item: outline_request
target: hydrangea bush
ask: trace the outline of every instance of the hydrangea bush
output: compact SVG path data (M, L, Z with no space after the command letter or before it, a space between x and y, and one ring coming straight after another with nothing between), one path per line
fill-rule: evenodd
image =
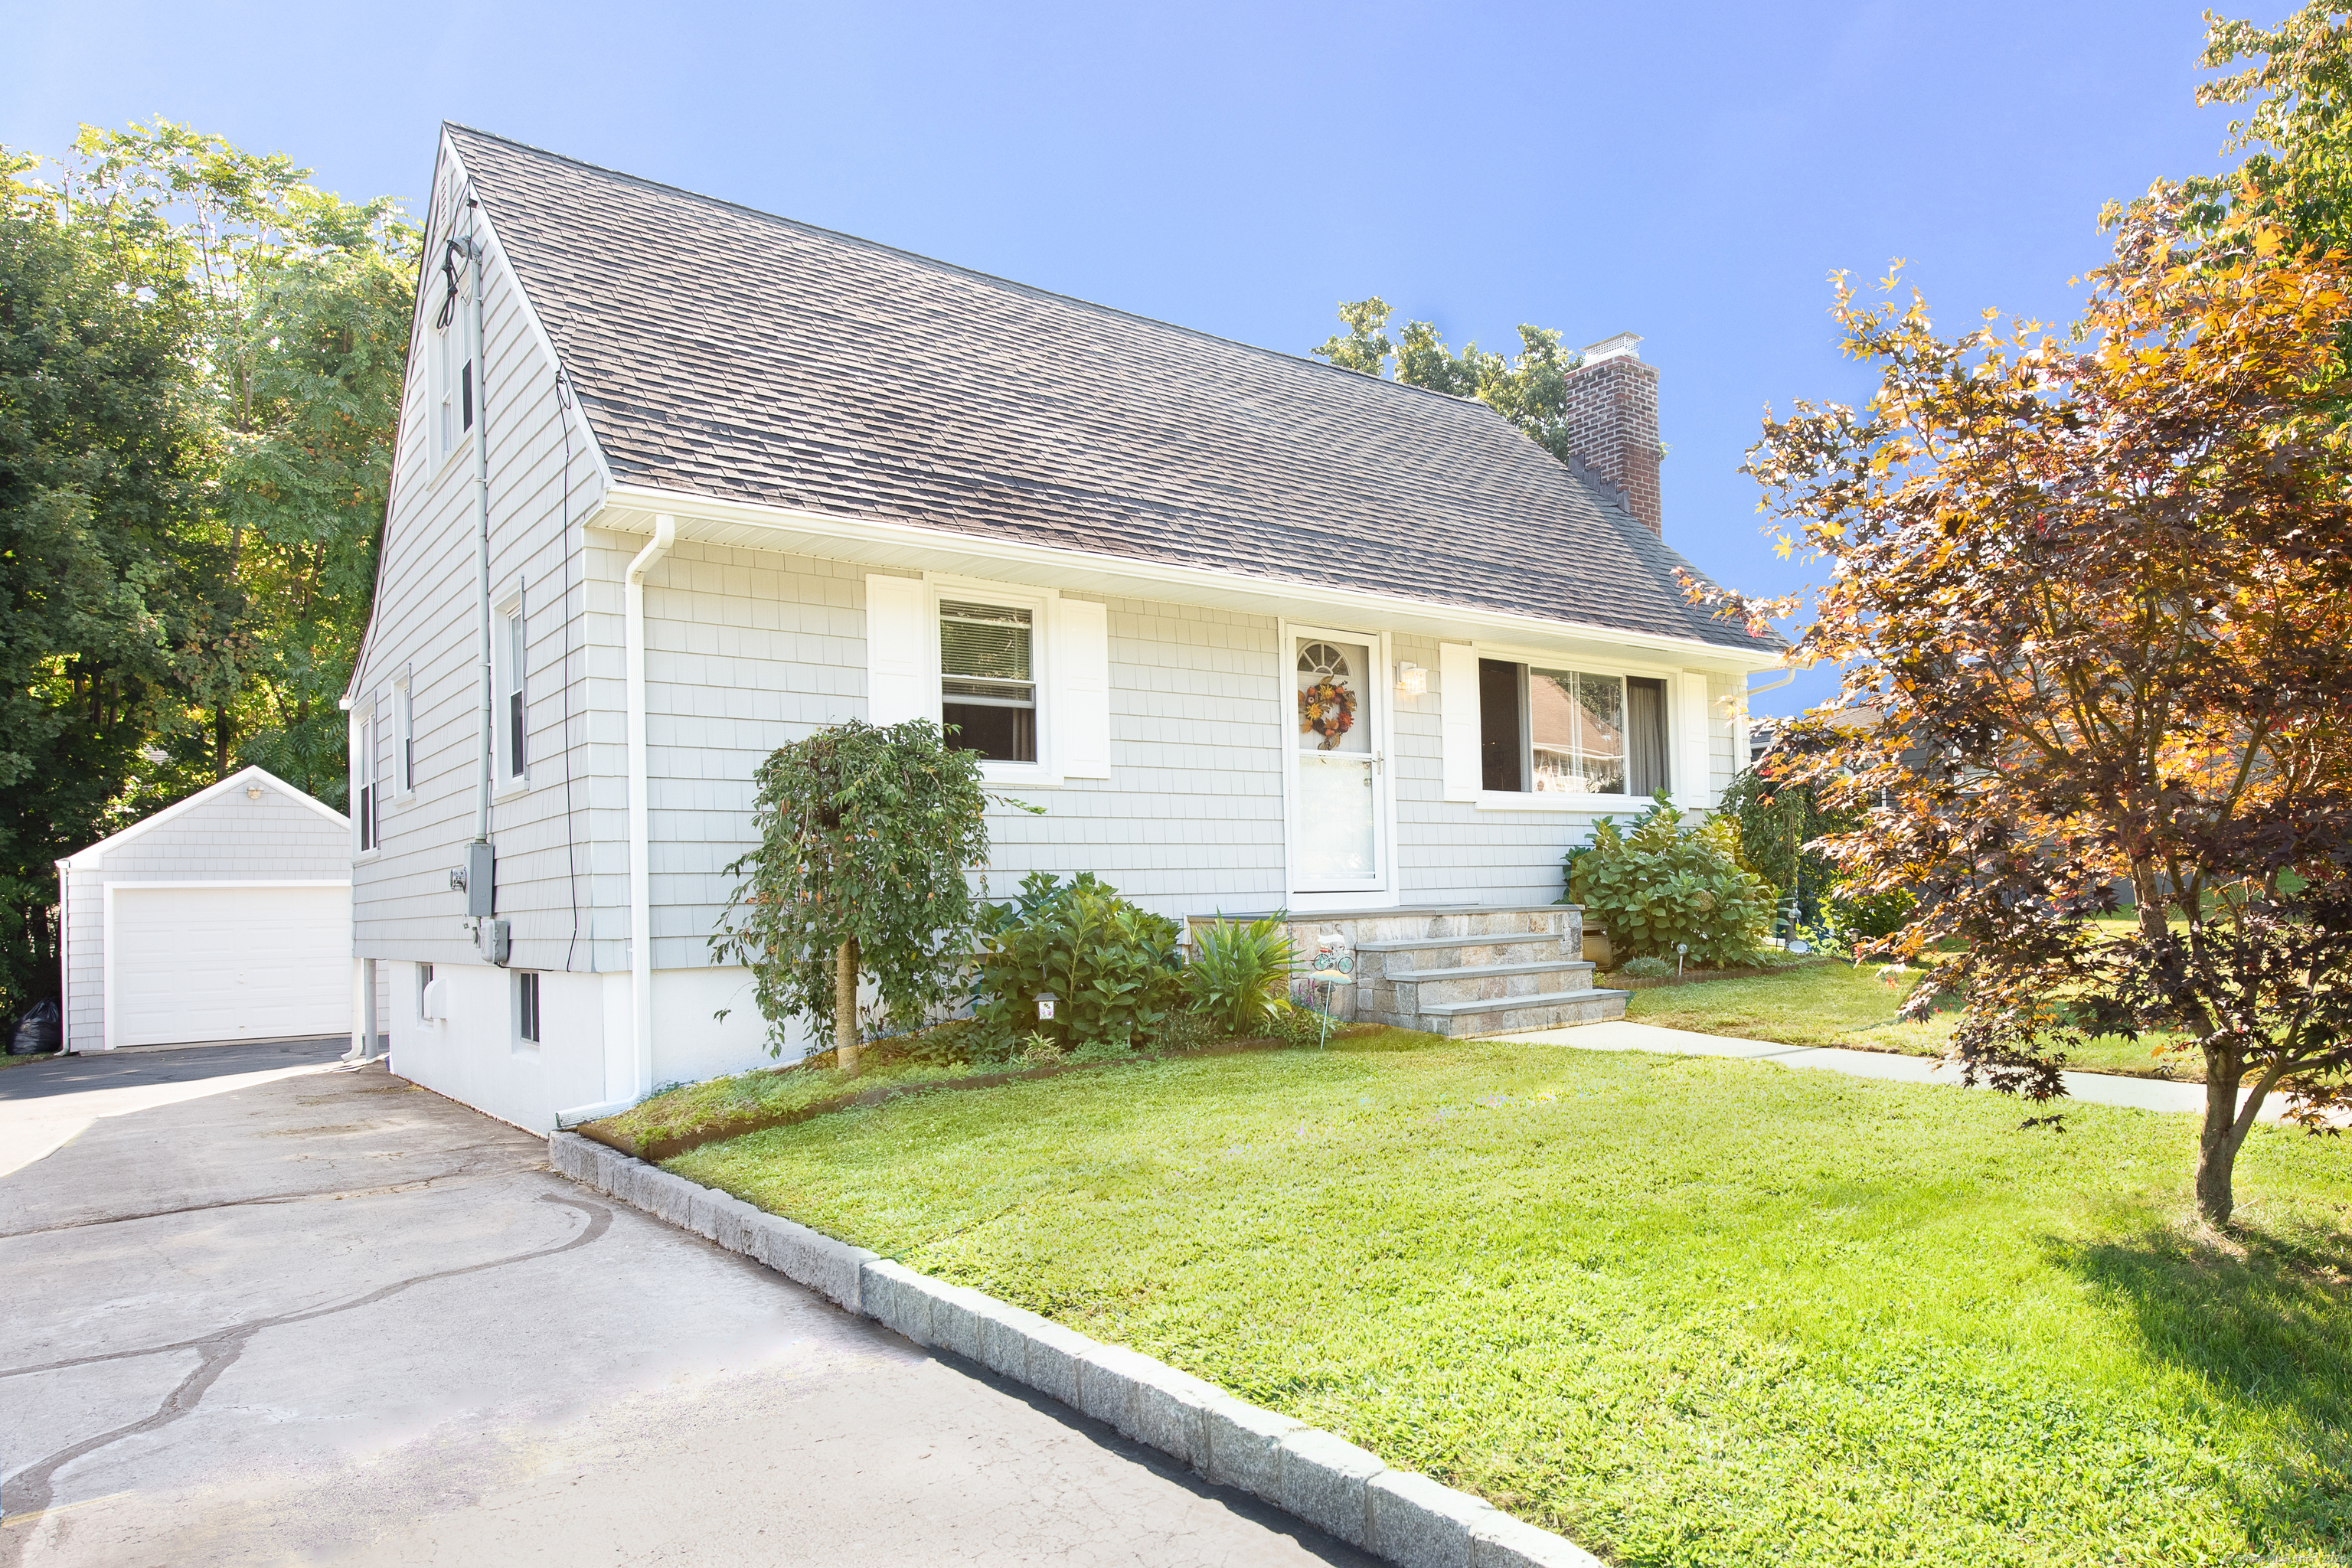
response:
M1685 828L1680 813L1662 795L1624 830L1609 817L1595 824L1591 843L1570 849L1565 864L1568 900L1580 904L1607 933L1619 958L1657 957L1671 961L1684 943L1688 963L1725 966L1752 963L1763 946L1771 919L1773 889L1739 863L1737 823L1720 816Z

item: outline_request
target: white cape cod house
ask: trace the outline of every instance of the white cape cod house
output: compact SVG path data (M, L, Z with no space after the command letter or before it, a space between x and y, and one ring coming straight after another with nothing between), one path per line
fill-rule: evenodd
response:
M1358 1009L1469 1034L1594 1016L1621 994L1593 992L1560 898L1562 850L1657 788L1706 808L1746 756L1744 685L1778 650L1685 605L1660 527L1655 372L1616 338L1570 378L1588 434L1584 463L1564 467L1486 406L1160 323L447 126L442 135L374 613L351 691L357 994L390 995L393 1064L402 1075L527 1127L768 1058L744 973L713 964L706 943L730 891L722 868L750 845L753 769L777 745L831 721L942 718L986 754L989 776L1045 812L997 816L990 889L1001 897L1027 871L1095 871L1142 904L1176 917L1284 909L1360 946Z

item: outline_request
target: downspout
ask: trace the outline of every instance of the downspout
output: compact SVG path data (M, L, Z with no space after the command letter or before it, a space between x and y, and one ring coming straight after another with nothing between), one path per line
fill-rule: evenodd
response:
M489 506L485 326L485 270L479 237L470 234L465 247L473 276L471 320L471 355L475 404L476 483L478 523L475 544L478 598L478 663L481 699L478 715L477 842L490 842L495 739L495 699L492 656L489 542ZM468 209L476 204L469 195Z
M668 553L676 541L676 522L670 515L656 515L653 537L631 561L625 574L625 660L631 1002L630 1049L625 1079L615 1076L608 1047L604 1101L558 1111L555 1124L560 1131L625 1111L649 1096L653 1086L651 974L649 816L647 795L645 603L645 575Z
M649 838L646 680L645 575L670 552L676 538L675 519L667 514L656 517L654 536L631 562L625 573L625 604L628 819L630 878L633 1076L630 1093L639 1100L650 1093L653 1082Z

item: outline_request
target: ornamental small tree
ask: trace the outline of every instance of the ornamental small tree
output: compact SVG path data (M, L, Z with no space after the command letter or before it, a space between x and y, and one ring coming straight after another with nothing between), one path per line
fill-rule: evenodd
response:
M1857 894L1916 890L1917 907L1883 952L1932 963L1907 1005L1916 1016L1946 992L1965 1000L1955 1047L1968 1078L2044 1101L2066 1092L2060 1072L2069 1046L2097 1035L2141 1036L2202 1058L2207 1090L2194 1175L2197 1208L2215 1226L2231 1218L2233 1164L2264 1095L2276 1089L2315 1130L2344 1103L2352 1060L2352 387L2339 346L2352 314L2352 267L2342 253L2296 249L2260 220L2201 231L2177 192L2162 187L2119 218L2116 250L2071 334L1985 327L1948 341L1934 333L1923 303L1864 305L1841 283L1838 310L1850 356L1881 367L1881 386L1866 409L1807 405L1768 425L1748 462L1785 526L1832 568L1792 657L1842 667L1843 700L1790 729L1784 773L1863 821L1820 842ZM1755 622L1795 609L1693 587L1694 596ZM2093 926L2122 885L2137 918L2121 938Z
M781 1055L789 1019L831 1020L838 1068L855 1072L858 1058L857 992L861 973L871 976L892 1019L910 1021L949 998L975 943L979 908L966 873L984 864L990 848L983 812L997 798L982 788L978 753L949 748L938 724L919 720L885 728L853 720L777 749L756 773L759 846L726 868L739 880L709 947L720 960L740 962L752 972L759 1011L769 1025L771 1053Z

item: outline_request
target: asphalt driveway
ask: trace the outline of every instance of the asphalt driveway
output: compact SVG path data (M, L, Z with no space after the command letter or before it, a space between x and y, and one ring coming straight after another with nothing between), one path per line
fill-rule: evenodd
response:
M20 1160L0 1187L0 1564L415 1563L1361 1563L1370 1561L1239 1495L1208 1486L1070 1411L847 1315L761 1267L571 1184L547 1169L544 1142L371 1068L336 1067L331 1044L58 1060L0 1071L0 1155Z

